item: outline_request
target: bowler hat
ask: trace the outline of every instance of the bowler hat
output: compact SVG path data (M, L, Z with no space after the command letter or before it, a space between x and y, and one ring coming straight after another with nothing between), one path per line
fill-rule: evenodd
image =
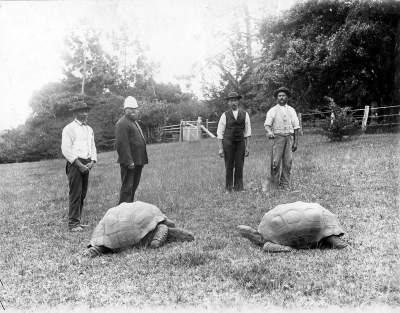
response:
M71 106L70 111L74 112L77 111L89 111L90 109L84 101L80 101L72 103L72 108Z
M288 97L290 97L291 94L288 88L284 87L281 87L274 91L274 94L273 94L275 98L277 97L280 92L284 92L287 96Z
M240 99L243 97L236 92L230 92L226 98L225 98L226 100L233 99Z

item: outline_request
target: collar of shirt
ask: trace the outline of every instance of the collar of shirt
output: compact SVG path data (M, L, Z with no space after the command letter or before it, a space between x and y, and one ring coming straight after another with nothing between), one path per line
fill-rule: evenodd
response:
M85 126L88 124L86 122L82 122L77 119L73 120L77 123L79 123L77 124L81 126Z
M233 115L236 120L237 118L239 109L238 111L238 109L236 110L232 110Z

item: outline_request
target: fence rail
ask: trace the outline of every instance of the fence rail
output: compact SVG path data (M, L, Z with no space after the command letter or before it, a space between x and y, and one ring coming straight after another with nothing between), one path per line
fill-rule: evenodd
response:
M400 125L400 105L391 105L393 106L373 107L366 106L362 109L351 109L347 111L353 115L353 119L360 124L363 131L370 127L372 128L394 126ZM205 136L215 135L216 133L218 121L203 121L200 117L198 120L192 121L186 121L182 120L180 124L168 125L159 128L161 140L166 142L182 140L182 131L183 127L193 127L193 129L197 127L200 137ZM326 121L332 115L332 111L325 111L321 112L314 112L298 113L301 127L301 132L320 129ZM256 134L264 134L264 129L258 129L254 128L253 131Z

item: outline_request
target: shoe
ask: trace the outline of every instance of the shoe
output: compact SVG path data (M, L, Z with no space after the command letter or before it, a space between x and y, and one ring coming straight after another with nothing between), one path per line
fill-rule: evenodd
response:
M83 228L80 226L76 226L72 228L71 227L70 232L79 232L83 231Z

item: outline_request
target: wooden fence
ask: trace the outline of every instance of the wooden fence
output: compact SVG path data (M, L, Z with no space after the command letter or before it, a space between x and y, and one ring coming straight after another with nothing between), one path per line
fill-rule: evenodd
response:
M400 105L394 106L375 107L365 106L364 109L356 109L347 111L353 116L355 121L359 124L361 129L364 131L371 128L386 128L395 127L400 124ZM324 111L326 112L298 113L302 131L310 131L320 129L327 119L333 118L332 111Z
M348 111L353 117L363 131L371 129L373 130L399 127L400 123L400 105L395 106L374 107L366 106L362 109L354 109ZM186 121L182 120L179 124L165 126L160 128L161 141L165 142L172 141L184 141L184 136L185 128L190 127L195 133L197 128L198 139L205 137L215 137L217 129L218 121L208 121L207 118L204 122L200 117L194 121ZM332 118L332 111L324 111L322 112L298 113L301 129L300 133L316 131L320 130L327 119ZM253 135L264 135L266 131L262 128L252 128Z
M181 120L179 124L169 125L160 128L160 138L162 142L175 141L193 141L201 139L203 137L210 137L214 138L216 135L217 121L208 121L208 118L203 122L202 118L199 116L197 120L191 121Z

